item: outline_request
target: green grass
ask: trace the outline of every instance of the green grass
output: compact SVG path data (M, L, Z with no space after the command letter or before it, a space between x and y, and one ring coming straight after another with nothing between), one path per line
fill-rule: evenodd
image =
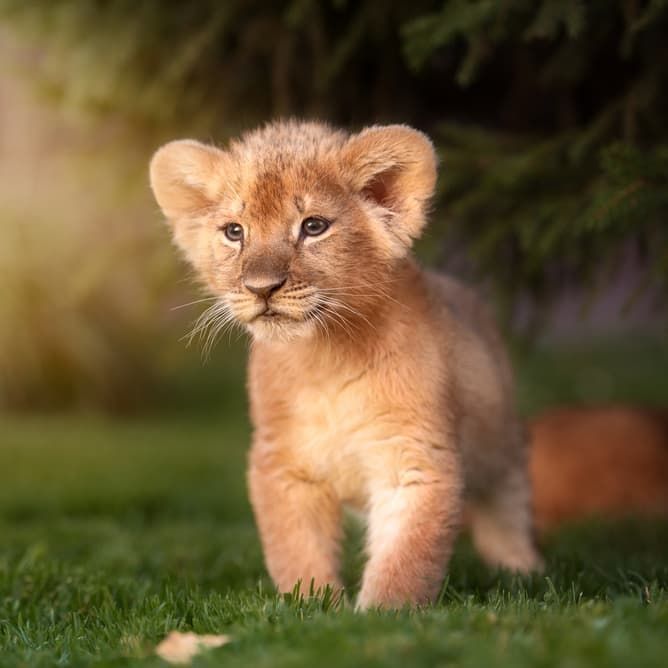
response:
M217 393L215 367L205 371L194 395L190 379L165 393L162 412L136 419L112 420L91 416L0 417L0 666L106 665L113 666L164 666L153 654L155 644L171 629L232 634L234 642L197 659L194 665L256 666L260 667L327 666L664 666L668 652L668 525L660 523L590 525L568 528L546 539L547 573L528 579L490 572L481 564L465 538L459 544L438 604L425 611L356 615L349 606L316 597L276 596L268 580L246 496L243 471L248 435L242 392L235 383L236 363ZM630 358L619 349L538 351L523 359L519 400L528 412L557 400L594 399L658 402L666 395L666 347L651 343ZM361 570L360 531L351 525L346 575L353 585ZM590 384L587 396L579 396L581 379L592 377L592 369L605 369L612 382Z

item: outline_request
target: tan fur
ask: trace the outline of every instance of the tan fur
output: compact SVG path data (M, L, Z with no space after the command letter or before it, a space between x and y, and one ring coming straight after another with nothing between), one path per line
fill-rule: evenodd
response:
M291 590L297 581L338 587L342 505L356 508L368 517L368 560L358 601L360 607L429 603L437 596L465 504L470 508L474 540L488 562L525 572L541 564L532 539L524 434L515 412L511 370L491 318L472 293L455 282L421 270L410 257L410 246L425 225L425 208L436 183L436 157L427 137L406 126L372 127L352 136L319 124L288 122L269 125L234 142L224 151L190 142L172 142L156 152L151 167L152 190L172 223L175 239L227 314L247 327L253 339L249 364L249 390L254 433L248 477L250 495L271 576L281 590ZM299 237L300 224L311 215L333 221L320 237ZM232 221L244 227L244 243L230 242L218 228ZM244 286L276 285L286 282L265 301Z
M582 520L588 517L619 518L625 516L668 516L668 412L627 406L553 408L531 422L531 446L530 467L533 486L536 523L541 530L552 529L567 521Z

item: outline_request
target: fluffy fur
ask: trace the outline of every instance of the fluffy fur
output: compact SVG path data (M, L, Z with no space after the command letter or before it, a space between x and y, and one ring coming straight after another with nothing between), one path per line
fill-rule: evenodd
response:
M425 226L425 210L436 182L436 156L428 137L406 126L374 126L352 135L315 123L279 122L250 133L223 150L191 141L175 141L158 150L151 163L151 184L157 200L172 224L175 240L217 300L219 321L229 318L243 324L253 336L249 367L249 392L254 434L249 459L248 485L269 571L280 590L290 590L298 582L338 587L342 505L360 510L368 520L368 559L358 601L360 608L426 604L437 596L465 505L476 546L489 563L525 572L541 565L532 537L531 504L523 429L515 413L511 370L491 317L473 294L455 282L420 269L410 257L410 246ZM320 236L304 236L301 223L312 216L332 222ZM243 226L243 241L230 241L225 231L230 222Z

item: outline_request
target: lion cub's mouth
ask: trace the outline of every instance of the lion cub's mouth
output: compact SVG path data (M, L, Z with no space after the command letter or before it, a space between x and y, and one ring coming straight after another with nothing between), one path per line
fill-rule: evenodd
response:
M256 315L253 319L254 320L267 319L278 318L284 315L269 307L268 306L265 310Z
M271 307L267 307L267 308L252 319L256 321L259 320L296 320L296 318L287 313L277 310Z

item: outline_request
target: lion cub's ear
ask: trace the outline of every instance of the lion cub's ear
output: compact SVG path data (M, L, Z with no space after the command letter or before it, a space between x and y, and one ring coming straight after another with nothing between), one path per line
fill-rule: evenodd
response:
M202 214L216 199L221 193L225 182L229 159L226 153L214 147L192 140L171 141L163 146L154 154L150 166L150 182L154 195L164 214L169 219L193 218Z
M437 160L434 148L428 136L405 125L372 126L351 137L342 149L342 158L345 172L351 180L351 186L362 195L389 213L384 222L391 228L392 235L407 249L424 227L426 205L434 190L437 172Z

